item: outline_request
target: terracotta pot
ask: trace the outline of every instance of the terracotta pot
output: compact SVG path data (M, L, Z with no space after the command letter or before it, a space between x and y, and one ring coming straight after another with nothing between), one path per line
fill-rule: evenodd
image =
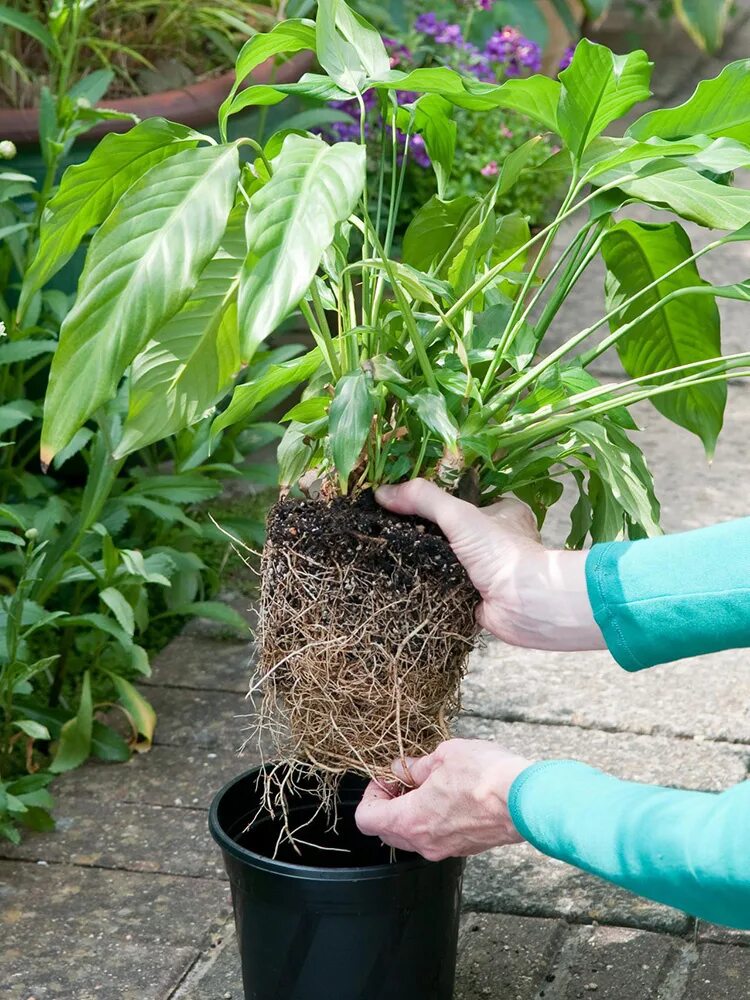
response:
M214 78L201 81L180 89L108 102L100 102L99 106L133 114L142 119L155 116L161 116L192 127L201 127L214 122L218 108L229 92L234 81L234 73L230 72ZM0 139L9 139L19 146L37 144L39 140L38 125L38 108L22 109L0 108ZM300 53L277 67L273 58L260 65L253 73L252 83L257 84L296 82L312 65L314 59L310 53ZM115 120L101 123L86 134L86 140L97 139L110 132L126 132L133 126L129 121Z

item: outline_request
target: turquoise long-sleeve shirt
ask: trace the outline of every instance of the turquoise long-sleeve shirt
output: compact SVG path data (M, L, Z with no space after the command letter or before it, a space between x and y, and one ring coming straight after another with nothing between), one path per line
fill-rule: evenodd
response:
M676 790L622 781L579 762L550 760L531 765L514 781L508 805L518 832L542 852L597 875L642 896L679 908L696 917L741 929L750 929L750 780L719 794ZM629 671L724 649L750 647L750 522L749 518L691 532L640 541L594 545L586 561L587 590L595 617L614 658Z

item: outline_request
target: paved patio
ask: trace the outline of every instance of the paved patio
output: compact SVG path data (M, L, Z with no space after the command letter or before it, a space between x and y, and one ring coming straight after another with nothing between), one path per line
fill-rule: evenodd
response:
M207 833L206 812L213 791L254 758L238 759L252 646L221 641L215 633L192 626L160 655L147 691L160 717L154 749L124 765L91 764L56 785L58 830L55 834L28 836L18 849L0 841L0 995L10 1000L241 1000L242 992L226 882L219 855ZM744 1000L750 996L750 935L695 922L685 914L633 897L522 846L492 852L470 861L466 877L456 1000ZM475 654L466 687L460 733L499 741L532 757L576 757L625 778L694 789L720 790L747 778L750 761L750 663L746 652L724 654L630 676L621 671L607 654L552 654L518 651L493 641ZM707 467L698 442L648 409L641 410L644 447L655 471L667 530L676 531L748 514L750 385L731 388L726 428L713 464ZM693 88L685 82L716 71L719 63L678 52L660 95L676 99ZM750 249L735 243L730 257L707 262L706 274L727 281L750 274ZM747 307L731 302L724 310L726 348L747 349ZM601 280L594 274L588 295L577 301L570 325L599 314ZM723 61L750 52L747 21L734 32ZM547 539L558 544L565 537L561 514L548 526Z

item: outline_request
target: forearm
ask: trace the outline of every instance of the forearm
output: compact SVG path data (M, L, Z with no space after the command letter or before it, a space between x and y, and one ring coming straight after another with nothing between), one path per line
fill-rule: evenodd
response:
M622 542L593 546L586 563L587 586L593 614L611 652L625 669L637 670L657 664L731 648L750 647L750 517L705 529L629 543Z
M515 825L521 835L541 851L643 896L681 909L699 918L750 930L750 853L747 844L750 821L750 781L719 795L680 791L625 782L573 761L549 761L527 768L513 784L508 805Z

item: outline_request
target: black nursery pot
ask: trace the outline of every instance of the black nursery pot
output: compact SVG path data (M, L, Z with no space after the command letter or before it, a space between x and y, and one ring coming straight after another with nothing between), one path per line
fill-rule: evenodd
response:
M412 854L397 852L395 862L376 838L363 837L356 828L354 813L366 783L356 776L346 776L342 782L335 834L324 816L319 816L298 832L298 839L327 848L300 846L301 856L286 842L273 858L281 826L266 813L260 813L262 769L257 767L231 781L215 797L209 813L209 829L222 850L231 888L242 967L245 1000L450 1000L453 994L463 863L461 858L432 863ZM295 830L313 818L317 803L310 790L290 798L290 827Z

